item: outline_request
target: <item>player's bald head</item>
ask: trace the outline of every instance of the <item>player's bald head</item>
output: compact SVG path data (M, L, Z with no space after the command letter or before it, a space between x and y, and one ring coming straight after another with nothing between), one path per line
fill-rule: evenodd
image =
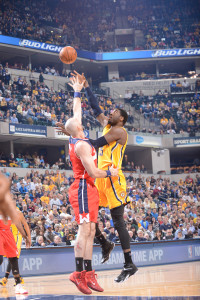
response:
M74 118L70 118L70 120L69 118L65 124L65 128L70 135L74 137L76 137L78 133L78 131L79 133L81 129L82 131L82 126L78 120Z

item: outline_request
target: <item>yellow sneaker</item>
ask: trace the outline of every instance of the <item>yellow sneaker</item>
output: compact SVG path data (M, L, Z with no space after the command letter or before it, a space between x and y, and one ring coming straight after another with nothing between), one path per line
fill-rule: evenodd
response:
M6 286L8 279L5 277L0 280L0 285L5 286Z
M21 284L24 284L24 280L21 276L20 278L21 280Z
M24 280L20 275L21 284L24 284ZM16 283L13 285L16 286Z

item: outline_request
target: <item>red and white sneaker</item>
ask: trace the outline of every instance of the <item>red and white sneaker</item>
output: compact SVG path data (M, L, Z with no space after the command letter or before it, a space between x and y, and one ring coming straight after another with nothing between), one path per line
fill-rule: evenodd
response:
M69 279L76 285L79 290L80 291L85 294L92 294L92 292L88 287L86 283L85 278L86 271L81 271L83 272L74 272L71 274L70 275Z
M95 270L88 272L86 272L85 279L88 287L95 291L102 292L104 291L104 289L100 287L100 286L97 281L97 274L95 274Z
M28 292L24 287L22 284L17 284L15 287L15 293L18 294L28 294Z

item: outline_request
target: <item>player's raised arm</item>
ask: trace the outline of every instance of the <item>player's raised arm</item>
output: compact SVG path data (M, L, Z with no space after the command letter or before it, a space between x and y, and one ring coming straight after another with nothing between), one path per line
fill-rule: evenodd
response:
M71 83L67 83L73 88L74 92L73 109L73 114L74 118L75 118L81 123L82 123L82 119L81 102L81 93L80 93L84 85L85 81L86 80L82 80L80 83L77 75L76 77L74 77L70 78Z
M75 77L70 78L71 83L68 83L74 90L73 110L73 115L81 124L82 120L81 101L81 96L80 92L82 89L85 81L82 81L82 83L79 83L79 80L77 76ZM66 136L70 136L70 133L66 130L65 125L59 122L57 122L55 128L57 132L61 132L65 134Z
M78 143L77 144L75 148L76 155L79 157L85 169L91 178L104 178L108 177L113 176L113 177L118 176L118 169L111 166L109 170L107 171L99 169L95 166L94 160L91 154L91 146L87 143L83 141L82 141Z
M94 112L95 116L102 126L105 127L108 123L108 119L104 114L103 112L99 106L97 99L94 94L93 94L85 77L83 73L82 75L75 71L74 71L73 75L77 77L79 80L79 82L84 82L85 92L86 90L86 96L90 105Z

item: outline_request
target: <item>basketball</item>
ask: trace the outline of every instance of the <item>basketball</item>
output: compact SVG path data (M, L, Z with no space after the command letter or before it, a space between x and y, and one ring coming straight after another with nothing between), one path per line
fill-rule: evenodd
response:
M59 54L59 57L62 62L66 64L70 64L74 63L77 57L77 53L75 49L74 48L70 46L67 46L63 48L62 49Z

